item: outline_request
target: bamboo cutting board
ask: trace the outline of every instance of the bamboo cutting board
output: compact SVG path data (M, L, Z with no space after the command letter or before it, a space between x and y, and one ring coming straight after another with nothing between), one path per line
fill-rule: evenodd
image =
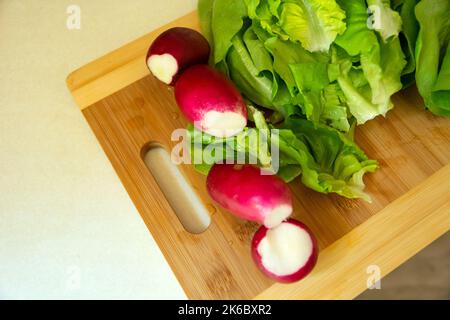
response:
M420 108L424 104L413 88L395 96L395 108L386 119L381 117L359 128L356 135L357 142L371 158L379 160L381 167L377 173L366 176L367 191L373 196L373 203L349 200L333 195L323 195L307 189L297 181L290 186L294 193L295 217L309 225L318 238L321 251L318 264L311 275L299 283L288 285L277 284L264 277L253 264L250 253L250 241L258 226L235 218L212 203L205 190L205 178L189 166L181 166L181 171L209 211L212 223L205 233L195 235L185 231L161 189L145 164L142 155L149 143L158 143L170 150L175 143L170 140L173 129L186 127L186 122L178 111L172 90L152 77L146 68L145 55L152 40L164 30L177 25L199 29L196 13L192 13L121 48L85 66L69 75L67 82L69 88L152 234L189 298L198 299L326 299L330 298L347 299L354 298L367 288L368 266L377 265L384 276L450 229L450 120L436 117Z

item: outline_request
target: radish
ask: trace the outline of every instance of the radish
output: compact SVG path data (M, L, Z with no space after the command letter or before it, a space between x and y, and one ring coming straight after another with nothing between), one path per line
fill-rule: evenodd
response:
M154 76L163 82L170 85L174 83L178 75L185 69L193 65L203 63L207 63L210 55L210 47L208 41L198 32L189 28L176 27L166 31L156 38L149 49L146 60L148 67Z
M195 127L211 135L221 138L231 137L242 131L247 126L247 110L246 105L241 95L232 82L219 72L212 68L206 65L197 65L191 67L181 74L175 85L175 96L178 104L181 110L188 120L194 123Z
M273 229L269 229L263 226L256 232L252 241L252 255L255 262L264 274L278 282L287 283L291 283L296 282L306 277L313 269L317 261L318 253L317 241L307 226L297 220L289 219Z
M292 214L293 209L291 192L287 184L275 175L262 175L260 169L254 166L250 165L215 164L210 171L207 178L207 189L211 197L223 207L235 215L245 220L254 221L263 224L268 228L276 227Z

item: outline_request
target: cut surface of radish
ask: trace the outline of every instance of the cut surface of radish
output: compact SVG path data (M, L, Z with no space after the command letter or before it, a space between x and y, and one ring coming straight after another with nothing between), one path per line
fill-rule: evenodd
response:
M253 239L252 246L252 254L255 261L259 268L269 277L279 282L289 283L299 281L308 275L314 267L316 263L318 253L316 240L307 226L293 219L287 221L282 223L273 229L269 229L263 226L258 230Z
M205 37L197 31L187 28L177 27L168 30L164 32L155 39L148 51L146 59L147 65L152 74L158 79L166 84L173 85L180 73L191 66L198 64L207 63L209 59L210 47Z
M312 243L309 235L305 230L301 229L296 226L289 223L282 223L282 224L273 229L267 231L266 237L262 239L258 247L258 252L266 269L272 273L282 276L290 275L298 271L299 267L305 265L312 253Z
M196 65L184 71L179 77L175 85L175 95L177 103L185 117L198 129L202 131L217 137L224 138L233 136L239 133L246 127L247 121L247 107L242 97L234 84L218 71L207 65Z
M210 197L234 215L245 220L257 222L264 225L269 228L275 227L288 218L292 213L292 195L287 184L278 177L273 175L262 175L261 169L255 166L249 165L215 164L210 171L207 178L207 189Z
M175 75L177 74L179 69L177 60L170 54L166 53L161 55L153 55L148 58L147 63L148 66L153 75L159 80L167 84L171 84Z

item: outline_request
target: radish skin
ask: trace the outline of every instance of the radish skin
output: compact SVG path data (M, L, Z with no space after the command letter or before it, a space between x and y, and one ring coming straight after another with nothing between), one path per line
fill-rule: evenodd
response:
M173 85L181 72L187 68L196 64L207 63L210 55L210 47L208 42L205 37L198 32L189 28L177 27L168 30L164 32L155 39L148 51L146 59L147 65L152 74L161 81L169 85Z
M180 109L188 120L195 124L193 125L200 130L216 137L224 138L233 136L239 133L246 127L248 118L246 105L241 95L233 83L222 74L216 70L206 65L196 65L188 69L180 76L175 85L175 96Z
M269 229L263 226L256 232L252 241L252 256L259 269L268 277L278 282L285 283L291 283L299 281L306 277L313 269L316 264L318 256L318 247L316 239L308 227L302 223L294 219L290 219L273 229Z
M207 178L207 189L212 199L236 216L245 220L257 222L264 225L269 228L275 227L285 220L291 215L293 210L292 201L292 195L290 190L286 183L276 176L272 175L262 175L260 169L254 166L250 165L215 164L210 171Z

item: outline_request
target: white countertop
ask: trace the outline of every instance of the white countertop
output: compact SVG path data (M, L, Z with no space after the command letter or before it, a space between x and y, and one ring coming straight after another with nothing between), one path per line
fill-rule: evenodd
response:
M65 84L65 78L70 72L88 62L194 9L197 0L70 0L48 0L44 1L22 0L0 0L0 299L21 298L29 299L110 298L185 299L185 295L86 122L74 102ZM67 6L77 4L81 10L81 30L67 30Z

